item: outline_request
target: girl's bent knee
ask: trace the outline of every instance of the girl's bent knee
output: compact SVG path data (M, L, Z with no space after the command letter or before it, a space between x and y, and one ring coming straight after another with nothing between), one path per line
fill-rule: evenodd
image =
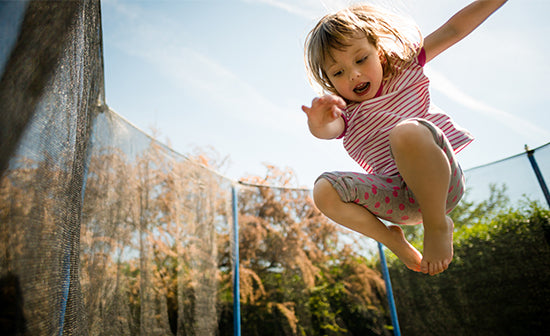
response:
M332 185L331 182L324 178L319 178L314 185L313 194L314 202L318 209L323 212L332 203L332 199L336 193L336 191Z
M405 147L414 146L418 141L426 139L432 139L433 137L429 129L416 120L408 120L400 123L393 128L390 132L389 136L390 144L392 148L401 148Z

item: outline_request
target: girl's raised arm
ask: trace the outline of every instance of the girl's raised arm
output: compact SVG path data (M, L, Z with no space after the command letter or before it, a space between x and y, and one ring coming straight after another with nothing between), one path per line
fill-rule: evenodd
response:
M508 0L479 0L470 4L458 12L439 28L425 38L424 43L424 47L426 54L426 63L459 41L470 33L489 17L493 13L504 4Z

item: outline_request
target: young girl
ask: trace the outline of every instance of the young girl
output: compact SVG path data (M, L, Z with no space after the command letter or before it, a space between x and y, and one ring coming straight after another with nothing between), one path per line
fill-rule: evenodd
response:
M336 172L324 173L316 181L313 192L316 205L324 214L338 223L378 241L395 253L410 269L432 275L440 273L447 269L453 258L453 222L447 215L458 203L464 193L464 177L454 155L474 139L469 132L461 128L447 115L430 104L429 81L422 71L425 64L470 33L507 0L480 0L472 3L460 11L441 27L425 38L411 39L407 31L394 24L391 16L369 6L355 6L324 17L308 35L306 45L307 68L311 78L323 88L326 94L312 101L311 107L303 106L311 133L321 139L343 138L343 144L349 155L364 168L366 173ZM423 255L408 242L399 226L385 226L380 219L399 224L423 224L424 232Z

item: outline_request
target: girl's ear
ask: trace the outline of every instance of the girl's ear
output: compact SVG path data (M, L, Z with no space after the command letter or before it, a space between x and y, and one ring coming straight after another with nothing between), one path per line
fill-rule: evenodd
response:
M387 63L387 58L385 52L380 48L378 48L378 56L382 65L384 68Z
M390 62L388 54L382 49L380 47L378 50L378 54L383 71L383 79L387 79L391 76L393 71Z

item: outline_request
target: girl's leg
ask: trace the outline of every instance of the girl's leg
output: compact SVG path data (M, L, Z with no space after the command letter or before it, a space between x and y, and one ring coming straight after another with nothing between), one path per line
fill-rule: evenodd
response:
M420 271L420 263L422 259L422 255L406 240L400 227L396 226L386 226L381 221L365 208L352 202L346 202L342 201L339 195L330 182L324 178L320 178L315 184L313 193L316 206L328 217L336 222L353 230L374 239L383 244L399 257L402 262L410 269L416 271Z
M453 256L453 245L452 241L453 229L452 220L446 216L446 203L451 174L450 163L445 153L435 140L433 134L428 127L415 120L410 120L397 125L390 134L390 142L394 158L401 175L418 201L422 210L424 230L424 239L423 258L421 262L421 271L433 275L442 272L448 268Z

